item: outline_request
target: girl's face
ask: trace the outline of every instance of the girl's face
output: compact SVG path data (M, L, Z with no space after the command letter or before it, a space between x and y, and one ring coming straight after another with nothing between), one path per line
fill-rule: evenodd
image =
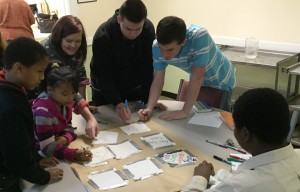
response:
M65 83L59 83L58 86L54 87L47 86L47 90L49 94L59 107L62 105L64 106L68 106L69 104L73 102L73 100L77 93L73 88L71 83L67 82L63 82Z
M80 31L80 32L69 35L62 39L61 44L61 48L66 54L71 56L76 54L77 51L81 45L82 37L82 31Z

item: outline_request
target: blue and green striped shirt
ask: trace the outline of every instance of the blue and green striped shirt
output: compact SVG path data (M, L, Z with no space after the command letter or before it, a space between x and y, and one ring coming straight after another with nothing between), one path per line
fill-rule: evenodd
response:
M192 74L192 66L205 66L206 70L202 84L202 86L212 87L227 91L231 90L235 85L235 68L231 62L223 55L221 51L216 45L206 29L202 27L196 25L192 25L187 29L186 38L187 40L185 45L182 47L180 52L176 56L170 60L165 60L162 56L159 49L157 41L155 40L152 47L153 59L153 65L155 70L165 70L169 64L177 67L185 71L190 74Z

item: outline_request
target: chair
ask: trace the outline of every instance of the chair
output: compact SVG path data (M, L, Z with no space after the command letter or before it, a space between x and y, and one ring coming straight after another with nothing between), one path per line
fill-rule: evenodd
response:
M216 108L222 108L222 106L220 106L223 94L223 91L219 89L208 87L201 86L200 92L197 98L197 100L200 100L205 102L210 106ZM181 78L179 85L178 93L177 96L177 100L180 101L185 101L188 87L189 81L182 79Z
M287 137L287 141L299 146L299 143L297 142L293 142L292 137L297 123L299 115L299 107L297 106L290 106L290 129L289 133Z

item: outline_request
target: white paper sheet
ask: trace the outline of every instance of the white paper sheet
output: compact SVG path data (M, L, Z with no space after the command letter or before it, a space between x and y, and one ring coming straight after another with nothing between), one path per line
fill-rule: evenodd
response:
M151 159L149 157L145 159L131 164L124 165L123 168L128 170L133 176L133 178L134 180L145 179L152 176L159 174L163 172L163 170L155 165Z
M151 130L148 126L143 123L132 123L134 124L130 124L126 126L122 126L121 128L122 130L123 131L128 135L140 133L151 131Z
M137 148L129 141L125 141L125 142L119 144L109 145L108 146L113 153L115 154L117 160L118 159L123 159L133 154L138 153L141 151L141 150Z
M221 127L222 121L220 118L220 113L218 112L209 112L207 113L198 113L193 116L189 121L188 123L193 124L207 126L217 128Z
M173 146L177 144L167 138L163 133L159 133L157 134L156 134L148 136L141 137L141 141L142 140L147 143L155 149L169 146Z
M107 164L109 164L105 161L112 158L114 158L114 156L106 147L102 146L97 148L91 149L92 155L93 153L93 157L92 161L86 162L84 164L85 166L94 167Z
M92 142L92 144L112 144L117 142L118 134L118 132L105 131L101 131L98 135Z
M128 180L124 180L120 175L116 173L116 169L111 170L97 173L93 173L88 176L88 178L92 180L99 188L101 190L106 190L115 188L127 185L128 184Z

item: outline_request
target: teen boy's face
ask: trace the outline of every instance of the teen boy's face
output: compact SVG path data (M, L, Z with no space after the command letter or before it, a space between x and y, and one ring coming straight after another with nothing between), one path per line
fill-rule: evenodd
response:
M117 16L117 21L120 25L120 28L122 33L125 38L132 40L136 39L141 33L143 28L144 22L144 20L138 23L134 23L129 21L125 18L120 17L122 16Z
M18 65L18 69L20 72L19 74L18 72L20 78L19 85L27 89L28 90L32 90L38 86L44 78L44 72L48 64L48 57L43 57L45 58L41 59L30 67L26 67L20 63L15 64Z
M73 100L77 93L74 90L71 83L65 82L67 83L61 83L56 87L49 87L48 85L47 89L48 93L50 93L51 96L54 101L56 102L57 106L62 106L60 105L67 106L73 101Z
M81 45L82 37L82 31L80 31L80 32L69 35L62 39L61 44L61 48L66 54L71 56L76 54L77 51Z
M185 39L184 42L180 43L176 42L178 41L173 41L172 43L163 45L158 43L158 46L160 50L161 55L162 55L165 60L169 60L175 57L181 50L182 46L184 46L186 41Z

